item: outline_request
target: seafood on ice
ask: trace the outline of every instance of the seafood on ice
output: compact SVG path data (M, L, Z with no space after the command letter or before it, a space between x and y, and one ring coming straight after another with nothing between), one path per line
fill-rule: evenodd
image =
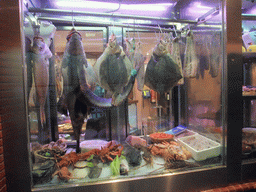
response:
M88 152L83 153L79 154L80 161L81 160L86 160L93 155L94 155L100 159L103 163L105 162L109 162L113 161L117 154L120 157L122 153L123 147L123 145L119 144L115 144L111 141L106 147L99 149L93 149Z
M152 154L152 155L157 156L163 157L166 160L172 159L173 160L186 160L191 158L192 156L190 152L188 151L182 146L176 142L175 141L172 141L168 142L164 142L156 144L151 144L153 145L148 146L148 148Z

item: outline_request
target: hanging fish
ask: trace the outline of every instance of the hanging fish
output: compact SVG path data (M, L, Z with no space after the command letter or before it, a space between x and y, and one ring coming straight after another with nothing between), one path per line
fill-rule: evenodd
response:
M181 75L183 76L183 73L181 60L180 53L179 39L180 38L176 37L172 39L172 50L171 55L174 61L178 64ZM177 85L180 85L184 84L184 77L183 77L178 81Z
M86 67L90 66L87 62L83 46L82 41L81 35L73 28L67 36L67 41L62 63L62 71L64 82L64 88L63 93L58 103L58 111L63 114L67 115L69 114L77 143L76 148L76 152L80 152L80 146L79 148L81 130L85 119L90 112L90 107L94 106L103 107L111 107L111 99L107 99L96 96L89 88L89 86L87 83L86 76L90 75L88 70L86 73Z
M184 60L184 76L187 77L193 78L196 77L198 70L199 63L199 59L197 58L195 46L194 41L194 37L192 31L188 32L186 39L185 57Z
M133 65L134 69L131 70L130 78L129 79L127 85L123 88L121 93L119 93L117 92L112 95L112 105L117 106L121 104L128 96L133 88L135 81L136 76L137 78L138 86L142 87L138 90L142 90L144 85L144 62L145 58L144 57L141 53L140 48L137 49L137 46L135 46L135 41L133 38L132 43L132 47L127 55L130 60L132 65ZM130 45L127 47L131 46L130 42L128 41Z
M93 67L98 77L99 82L98 82L100 86L104 89L108 91L112 94L116 94L123 93L123 89L128 83L130 79L132 69L132 65L130 61L124 52L122 47L118 45L116 38L116 37L113 33L110 37L108 45Z
M126 54L130 60L134 68L137 69L137 89L141 91L143 90L144 83L145 77L145 71L144 62L146 58L143 55L141 49L141 45L140 41L136 46L136 43L134 38L130 39L130 40L126 38L125 41L127 46L126 53Z
M150 88L160 93L160 96L164 94L165 92L169 92L171 88L173 88L182 77L178 64L173 60L169 52L167 47L168 45L168 41L164 39L160 39L159 43L154 47L153 53L149 62L148 63L145 75L145 85L146 85Z
M209 49L210 49L210 68L209 73L213 78L218 76L219 72L219 68L221 61L222 56L221 51L221 41L220 43L221 35L217 32L215 32L212 36L212 37Z
M32 49L31 47L33 54L31 60L32 58L34 76L35 83L36 93L40 108L40 118L42 126L46 121L44 107L45 105L49 83L49 60L52 56L52 54L49 48L45 43L43 38L39 36L35 36L33 39L33 44Z

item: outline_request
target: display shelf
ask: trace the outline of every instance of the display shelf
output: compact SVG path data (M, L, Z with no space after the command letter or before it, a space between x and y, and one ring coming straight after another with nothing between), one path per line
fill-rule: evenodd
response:
M243 55L243 63L251 63L256 62L256 52L245 52L241 54Z
M248 96L242 96L243 100L256 100L256 96L255 95L252 95Z
M246 85L251 85L251 76L252 64L256 62L256 52L244 52L242 53L243 63L243 74L244 76L243 85L248 86ZM250 126L251 124L251 100L256 100L256 95L250 94L252 95L244 95L244 93L243 92L242 98L244 102L244 126Z

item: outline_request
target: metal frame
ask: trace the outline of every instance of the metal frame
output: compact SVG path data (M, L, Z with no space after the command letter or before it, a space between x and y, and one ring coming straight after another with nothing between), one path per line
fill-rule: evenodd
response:
M68 10L50 9L45 9L33 8L29 8L29 12L40 13L52 14L56 15L82 15L91 16L104 17L119 18L128 19L147 20L160 21L176 23L185 23L196 24L197 22L198 21L184 20L180 20L167 18L155 17L140 16L132 15L128 15L112 13L102 13L90 12L72 11Z
M223 12L224 16L223 26L224 24L224 35L223 43L226 43L225 50L224 66L223 75L224 82L223 87L223 114L225 115L223 118L223 126L226 127L227 135L227 159L226 159L228 175L228 182L237 182L241 181L241 166L242 158L241 160L242 146L242 138L243 116L243 110L242 89L241 89L243 80L242 57L242 45L241 36L242 26L241 13L242 2L234 0L226 0L224 6Z
M166 175L149 176L124 179L116 179L94 183L85 185L81 184L77 185L77 184L71 185L48 187L50 188L41 188L34 189L31 191L37 192L41 191L48 192L82 192L87 191L110 192L131 192L129 191L139 192L143 191L154 192L158 191L165 192L173 191L178 192L189 192L205 190L211 188L218 186L227 184L226 177L227 173L225 167L217 167L210 169L202 169L185 172L165 174Z

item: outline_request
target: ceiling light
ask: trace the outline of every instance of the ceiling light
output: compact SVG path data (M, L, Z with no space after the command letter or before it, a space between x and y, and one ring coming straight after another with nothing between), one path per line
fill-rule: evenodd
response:
M55 3L57 7L61 8L66 7L64 8L78 9L76 8L89 9L99 9L104 10L108 9L114 10L119 8L119 4L117 3L102 2L96 1L86 1L78 0L74 1L68 0L59 0L55 2ZM174 5L173 3L160 3L158 4L121 4L119 11L120 10L139 11L157 11L161 12L165 11L170 7Z

